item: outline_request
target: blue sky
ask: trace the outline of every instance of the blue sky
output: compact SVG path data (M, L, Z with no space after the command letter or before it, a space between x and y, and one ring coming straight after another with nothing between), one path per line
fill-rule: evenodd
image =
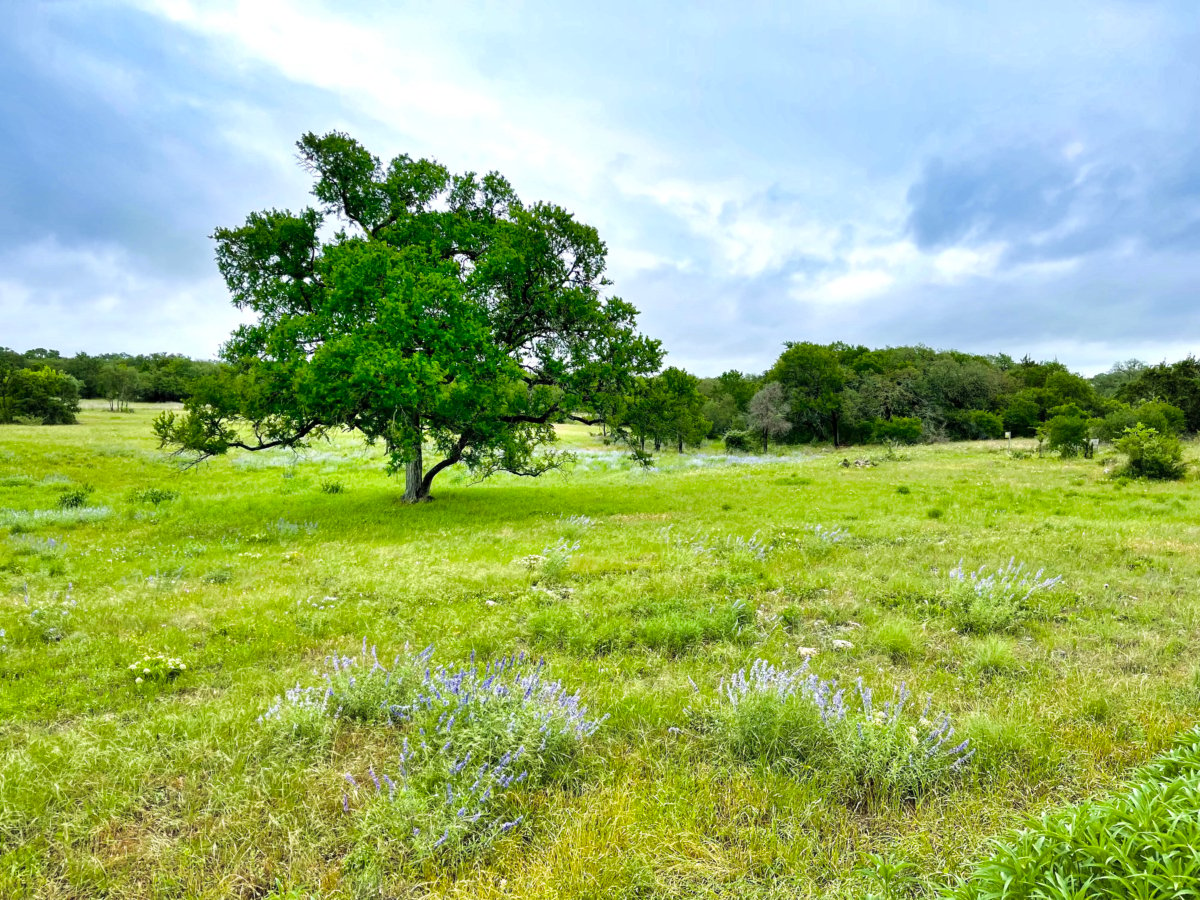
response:
M843 341L879 346L906 343L1058 359L1089 374L1125 358L1174 359L1200 350L1200 11L1195 2L898 2L803 4L340 3L206 0L18 0L4 5L0 56L0 345L94 352L164 350L211 357L238 320L215 269L209 233L263 207L298 208L309 202L307 177L295 165L294 142L303 131L347 130L384 159L399 153L435 157L455 171L501 171L524 198L557 201L597 228L608 244L613 291L639 307L645 331L663 340L671 362L702 374L769 367L785 340Z

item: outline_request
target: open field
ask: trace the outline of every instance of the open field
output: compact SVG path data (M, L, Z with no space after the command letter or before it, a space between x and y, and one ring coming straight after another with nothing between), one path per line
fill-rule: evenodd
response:
M841 897L922 895L971 869L994 838L1036 813L1106 791L1196 723L1200 705L1200 500L1193 480L1159 485L1110 479L1101 460L1015 459L1004 442L913 447L888 458L880 447L739 458L665 452L645 471L579 427L562 430L581 460L570 473L476 484L454 471L434 483L435 502L405 507L378 454L347 437L306 451L235 455L184 473L157 450L149 428L153 408L126 414L86 408L77 427L0 427L0 896L73 897L676 897ZM364 636L382 659L432 644L447 667L525 650L603 720L560 774L512 795L522 821L476 852L450 858L383 840L365 826L377 802L343 777L391 770L411 729L343 718L320 741L288 743L259 718L288 687L320 684L327 654L361 657ZM902 685L950 719L977 752L961 769L917 797L870 796L822 767L739 752L717 722L721 681L759 658L793 669L810 656L812 671L849 686L860 674L882 699ZM1018 609L963 610L953 568L999 567L1012 559L1062 580ZM159 651L187 665L177 678L136 682L129 665ZM914 862L891 887L876 877L882 863ZM79 506L59 509L60 496L86 483L95 488ZM871 453L875 468L838 465Z

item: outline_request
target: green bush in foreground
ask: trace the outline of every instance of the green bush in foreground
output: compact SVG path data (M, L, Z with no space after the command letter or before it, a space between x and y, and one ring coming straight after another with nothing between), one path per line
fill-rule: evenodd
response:
M1200 898L1200 730L1191 732L1182 745L1139 770L1127 790L1115 797L1048 814L1037 823L1015 836L946 896L960 900L1022 900L1026 898Z

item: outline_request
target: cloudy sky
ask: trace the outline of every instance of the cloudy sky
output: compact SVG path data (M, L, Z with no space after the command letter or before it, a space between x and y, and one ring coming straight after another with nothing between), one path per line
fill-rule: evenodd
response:
M160 350L212 357L237 321L213 262L212 228L239 224L252 209L303 207L310 182L295 164L294 142L304 131L346 130L384 159L399 153L435 157L454 171L500 170L526 200L554 200L599 229L608 246L613 290L641 309L643 329L664 341L671 362L703 374L768 367L785 340L843 341L879 346L907 343L1059 359L1089 374L1123 358L1176 359L1200 348L1200 5L1182 2L883 0L867 3L459 3L277 2L273 0L7 0L0 39L0 346L94 352Z

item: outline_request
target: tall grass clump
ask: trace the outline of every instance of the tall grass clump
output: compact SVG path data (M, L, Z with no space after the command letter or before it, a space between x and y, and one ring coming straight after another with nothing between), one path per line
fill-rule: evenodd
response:
M604 720L590 717L579 696L547 676L543 665L517 653L480 666L473 660L459 668L431 664L432 650L400 654L389 668L381 665L372 647L359 658L332 657L322 687L298 687L279 698L260 720L274 735L304 744L325 743L339 723L351 719L393 730L400 752L362 771L344 773L343 811L354 818L357 841L347 865L370 884L378 883L390 865L419 863L432 857L449 864L470 857L525 821L528 793L574 774L584 745Z
M786 670L760 659L722 682L719 697L700 714L734 756L829 781L831 793L855 803L910 803L949 783L974 754L967 740L954 742L955 731L947 715L930 717L930 700L919 713L910 703L911 695L902 683L890 701L877 705L871 689L859 677L850 691L809 671L807 659L798 669Z
M1062 581L1062 576L1043 578L1044 568L1030 574L1025 568L1024 563L1017 563L1013 557L1006 565L990 571L985 565L974 571L964 571L962 561L948 573L951 582L945 603L956 628L963 632L984 633L1009 630L1016 627L1031 613L1030 599L1037 593L1051 590Z
M1049 813L1004 843L962 883L944 895L957 900L1048 898L1161 898L1198 897L1200 889L1200 731L1193 730L1179 746L1138 771L1125 791L1116 796Z

